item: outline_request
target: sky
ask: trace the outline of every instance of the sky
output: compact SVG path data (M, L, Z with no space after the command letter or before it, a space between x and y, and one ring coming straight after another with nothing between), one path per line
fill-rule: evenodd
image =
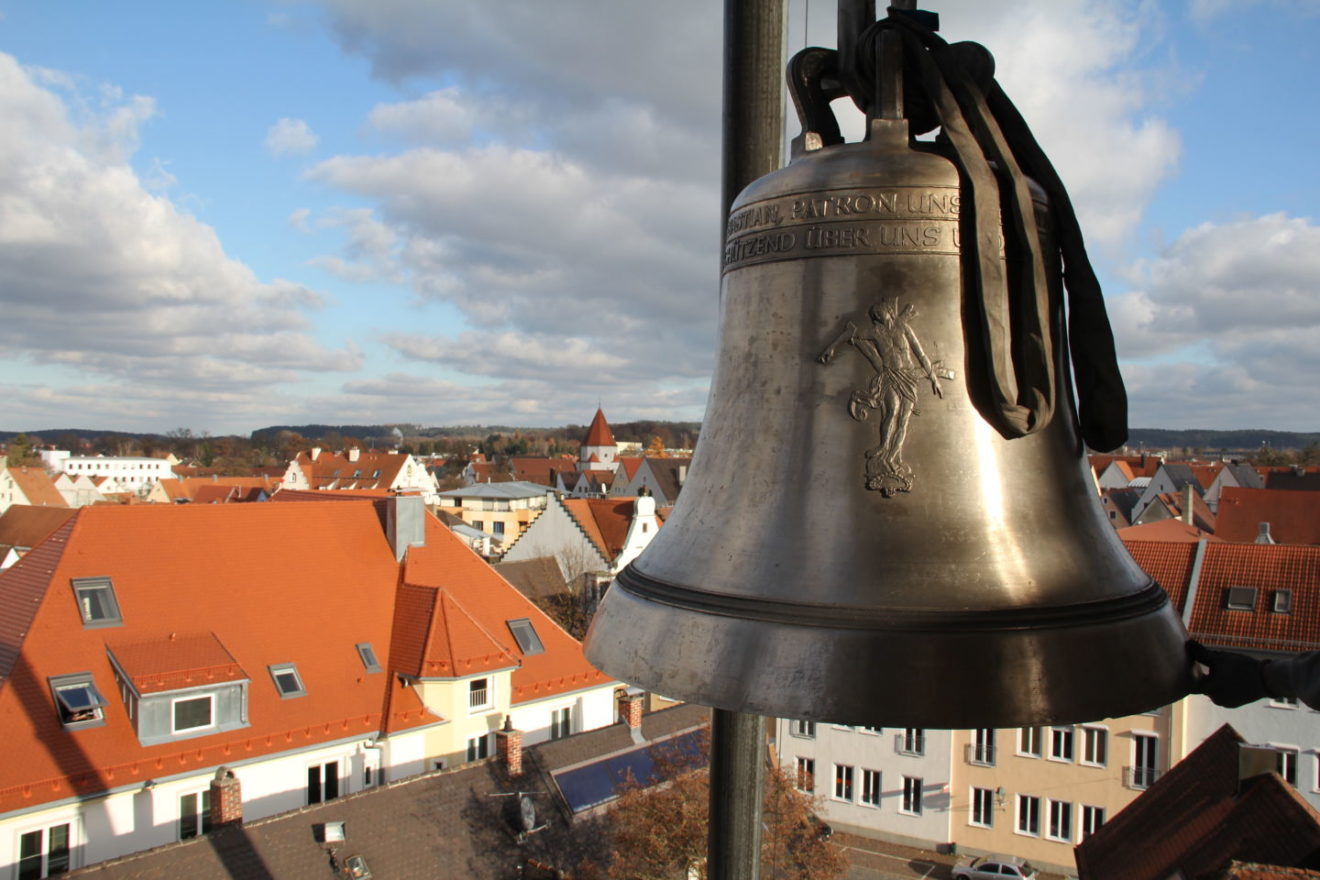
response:
M484 0L199 0L187 3L0 0L0 431L67 427L244 434L267 424L582 425L600 405L611 421L702 418L717 343L721 4L715 0ZM1320 430L1320 173L1319 0L1020 0L1016 3L928 0L947 40L977 39L995 54L998 77L1067 183L1106 293L1136 427ZM790 0L787 52L834 42L834 4Z

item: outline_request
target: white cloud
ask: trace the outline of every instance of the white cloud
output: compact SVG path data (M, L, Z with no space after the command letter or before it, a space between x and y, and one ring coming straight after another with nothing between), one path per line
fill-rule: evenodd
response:
M1186 232L1155 259L1139 264L1132 274L1139 287L1111 300L1110 312L1121 354L1139 361L1124 368L1137 414L1132 422L1144 425L1240 427L1262 426L1308 430L1320 405L1320 388L1313 379L1320 374L1320 302L1315 295L1316 278L1320 278L1320 229L1309 219L1274 214L1219 224L1204 224Z
M304 120L285 117L279 120L268 130L265 141L266 148L272 155L282 157L308 154L314 149L319 141L318 137Z
M0 323L0 357L69 367L117 381L129 397L167 388L180 397L194 392L254 394L297 377L301 371L341 370L361 363L356 349L329 350L310 339L306 310L320 305L319 296L292 282L260 282L248 267L226 255L213 229L180 211L166 196L152 193L128 165L141 123L151 116L152 101L138 96L123 97L111 88L61 96L42 83L68 88L77 83L47 74L35 78L10 56L0 54L0 116L6 120L0 140L0 281L6 320Z

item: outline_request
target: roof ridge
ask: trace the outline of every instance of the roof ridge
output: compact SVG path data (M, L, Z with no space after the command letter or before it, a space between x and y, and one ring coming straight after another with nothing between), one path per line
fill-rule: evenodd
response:
M44 602L75 527L80 522L83 507L0 575L0 593L6 594L0 608L0 687L8 681L34 619Z

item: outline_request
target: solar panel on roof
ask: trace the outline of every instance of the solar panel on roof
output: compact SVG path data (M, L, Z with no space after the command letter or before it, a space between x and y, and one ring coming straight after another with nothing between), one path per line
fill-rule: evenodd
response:
M570 809L576 813L607 802L617 797L621 788L631 780L647 786L660 781L653 750L658 746L673 750L687 760L678 761L683 767L695 769L706 765L707 757L701 753L702 731L690 731L678 736L603 758L587 765L556 773L552 775Z

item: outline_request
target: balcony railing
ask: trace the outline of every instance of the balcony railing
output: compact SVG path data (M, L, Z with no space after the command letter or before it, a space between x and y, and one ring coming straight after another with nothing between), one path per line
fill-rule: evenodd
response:
M995 766L995 750L994 744L978 743L970 743L965 746L965 755L967 763L978 766Z
M1129 766L1124 768L1124 783L1127 788L1134 790L1146 790L1155 782L1159 775L1157 768L1146 766Z

